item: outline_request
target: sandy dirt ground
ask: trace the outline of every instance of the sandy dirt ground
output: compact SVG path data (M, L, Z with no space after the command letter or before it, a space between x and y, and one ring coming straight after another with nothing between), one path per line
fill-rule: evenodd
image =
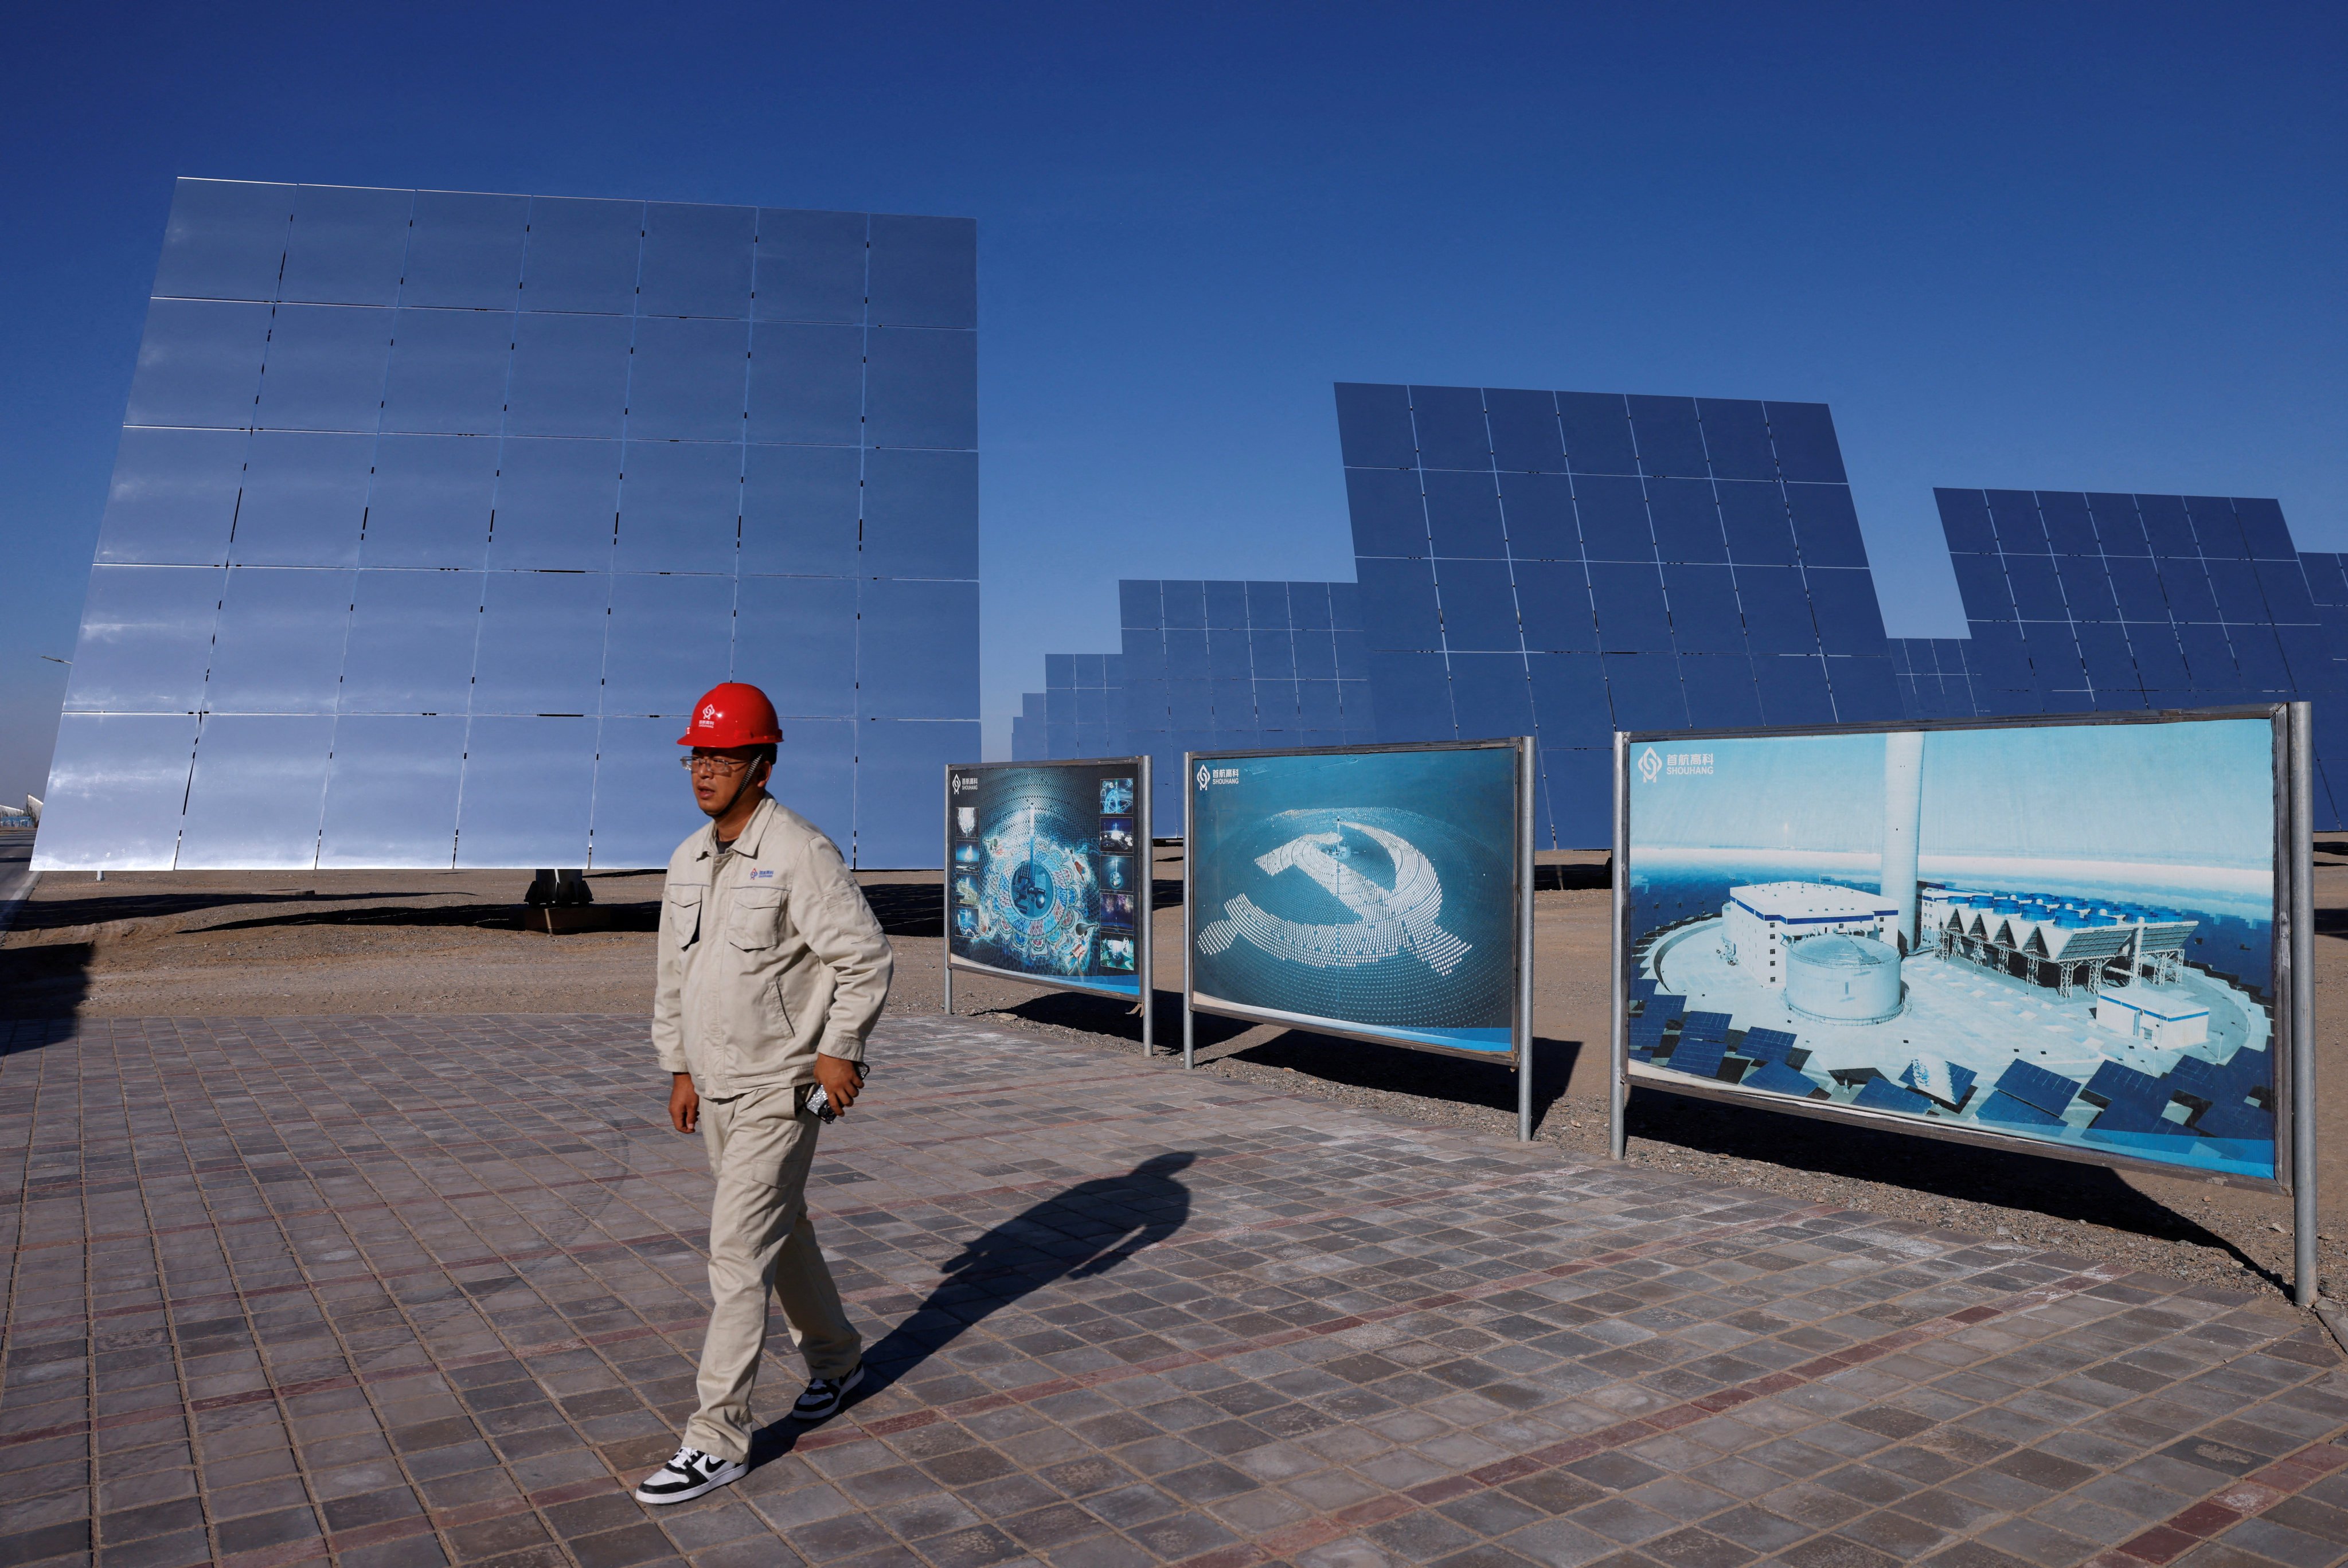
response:
M594 875L596 929L553 934L526 928L522 872L320 872L46 874L0 936L0 1016L221 1016L428 1013L646 1014L650 1005L659 872ZM2291 1253L2287 1198L2199 1181L2152 1177L1857 1130L1641 1090L1631 1104L1631 1159L1662 1168L2235 1284L2285 1286ZM1591 1156L1605 1151L1610 895L1602 855L1551 856L1536 903L1536 1106L1541 1140ZM1200 1017L1200 1068L1507 1136L1514 1132L1515 1078L1495 1065ZM1137 1051L1141 1020L1131 1005L965 975L956 976L957 1010L1107 1051ZM898 952L891 1010L921 1014L941 1009L940 886L935 873L867 873L861 880ZM2321 1074L2348 1071L2333 1003L2348 995L2348 842L2319 843L2316 984ZM2321 1146L2326 1294L2347 1294L2348 1092L2324 1096ZM1162 1051L1179 1044L1180 851L1156 851L1157 1036Z

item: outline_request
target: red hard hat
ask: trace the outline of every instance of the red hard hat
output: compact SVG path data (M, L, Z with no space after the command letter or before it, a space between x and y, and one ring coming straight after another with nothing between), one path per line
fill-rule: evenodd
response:
M725 748L780 743L783 738L776 711L768 698L757 686L730 681L711 688L695 705L686 735L680 738L679 746Z

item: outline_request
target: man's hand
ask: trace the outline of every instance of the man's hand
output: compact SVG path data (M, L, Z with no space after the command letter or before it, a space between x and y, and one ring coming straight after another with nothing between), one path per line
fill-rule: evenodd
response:
M860 1067L843 1058L819 1054L815 1058L814 1068L817 1079L836 1111L845 1113L853 1103L860 1089L862 1076Z
M697 1129L699 1097L690 1073L674 1073L669 1103L669 1112L673 1126L678 1132L690 1133Z

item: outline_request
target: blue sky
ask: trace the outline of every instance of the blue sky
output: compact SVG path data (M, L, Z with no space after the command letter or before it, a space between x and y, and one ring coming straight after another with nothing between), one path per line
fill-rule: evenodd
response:
M1920 851L1924 856L2164 863L2238 870L2272 865L2272 727L2256 719L2165 724L2115 724L1929 732L1925 737ZM1633 844L1875 854L1882 850L1884 740L1879 734L1690 741L1684 749L1657 745L1668 766L1652 783L1635 778L1631 787ZM1672 774L1667 759L1692 750L1711 758L1711 774Z
M0 265L0 800L42 786L64 672L37 655L68 655L174 174L967 214L981 221L984 701L994 748L1047 651L1113 650L1117 576L1351 577L1330 383L1351 378L1826 400L1833 405L1892 633L1957 635L1962 623L1929 495L1934 483L2277 495L2303 548L2348 548L2348 442L2343 442L2343 15L2336 6L1271 6L1266 8L579 5L53 9L15 17L0 74L0 172L10 235Z

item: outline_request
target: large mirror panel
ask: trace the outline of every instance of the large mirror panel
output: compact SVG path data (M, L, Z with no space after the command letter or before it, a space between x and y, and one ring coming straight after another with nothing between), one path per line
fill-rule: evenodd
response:
M584 867L588 862L597 718L476 717L470 725L460 798L456 864L460 868Z
M387 305L398 299L414 200L412 191L330 185L298 186L278 298L288 302Z
M356 562L366 517L375 437L359 434L260 430L250 436L243 487L230 552L232 565L347 566Z
M453 864L458 795L464 759L467 720L463 716L344 716L335 727L318 851L318 867L446 869Z
M677 203L647 203L637 309L645 315L743 318L749 311L757 211L754 208Z
M501 431L515 319L510 313L404 308L396 313L380 428L387 431L493 435Z
M676 574L618 573L612 579L612 607L601 710L607 716L667 715L682 727L699 695L723 679L730 663L736 585L732 577Z
M488 559L493 569L508 570L606 571L612 560L618 504L621 446L617 440L508 439L503 443L493 528Z
M538 197L531 200L523 274L522 302L525 311L629 315L633 311L644 204L636 201Z
M757 221L755 315L761 321L862 322L864 312L867 216L863 213L761 209Z
M200 705L225 574L218 568L98 565L92 571L65 704L66 711L122 713L194 712Z
M784 738L767 789L778 800L825 832L846 857L854 855L857 722L851 719L786 718L783 722ZM934 846L930 864L937 863ZM934 809L935 789L930 799Z
M734 572L741 500L743 451L738 444L631 440L625 448L614 565L617 570L726 573Z
M626 407L632 321L624 317L524 314L518 315L504 429L508 435L618 438Z
M686 751L675 743L687 719L673 716L657 717L605 717L600 729L596 767L591 865L599 870L664 867L679 844L708 820L696 807L687 777L677 764Z
M408 305L511 311L518 300L530 202L526 196L426 191L416 192L400 302Z
M974 718L978 711L978 672L966 652L977 636L979 591L977 583L869 580L860 583L858 657L860 716L868 718Z
M591 715L598 712L611 579L606 573L493 572L487 576L472 701L474 714L535 715Z
M940 857L937 805L945 766L978 755L979 724L868 721L858 724L856 863L861 868L879 869L935 866Z
M372 432L377 428L394 312L382 308L289 304L277 307L255 413L255 424L272 428Z
M973 333L925 329L872 329L867 335L866 439L873 446L973 449L977 444L976 336Z
M738 584L731 678L760 686L788 722L794 717L853 717L856 696L857 583L850 578L744 577Z
M387 435L377 438L360 559L367 566L479 569L486 560L496 494L500 445L495 438Z
M849 576L859 573L862 453L852 448L751 446L745 452L740 561L744 573Z
M856 446L863 440L865 333L862 327L788 323L759 325L753 332L749 374L747 440L757 443Z
M207 717L199 734L176 866L180 870L306 869L315 865L325 774L335 722L325 716L211 716Z
M463 715L468 709L485 580L479 572L364 570L357 573L339 698L343 715Z
M272 319L268 304L158 298L150 304L125 413L126 426L164 426L239 429L252 427Z
M977 578L979 559L978 503L978 459L976 452L880 449L867 453L861 570L864 575L890 577Z
M953 328L976 327L976 223L971 219L874 214L870 222L870 320L876 325Z
M133 715L67 712L61 719L33 862L34 870L169 870L173 865L199 721L193 714Z
M242 482L247 434L242 431L141 428L123 430L96 553L99 562L220 565L225 561Z
M152 292L155 295L265 302L274 298L286 247L295 188L286 185L181 178L177 182Z
M347 570L235 568L229 571L203 703L211 713L316 714L335 711L355 573Z
M627 432L632 438L739 441L743 429L749 341L747 325L738 321L692 319L645 318L637 322L627 407Z

